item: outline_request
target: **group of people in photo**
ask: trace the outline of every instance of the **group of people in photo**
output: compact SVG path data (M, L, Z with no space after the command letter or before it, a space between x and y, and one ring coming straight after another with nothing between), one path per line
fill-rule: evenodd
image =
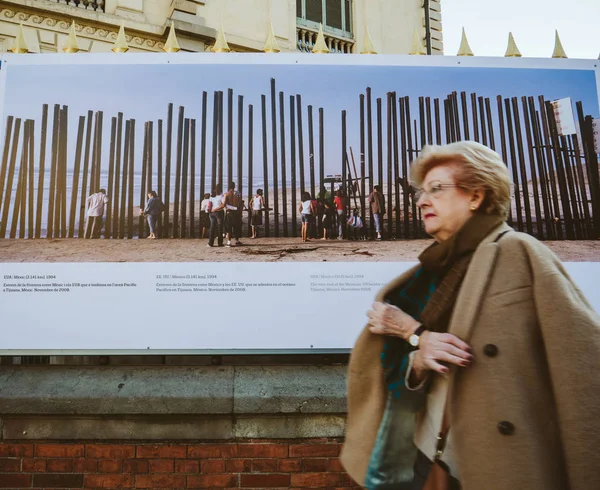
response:
M251 240L259 237L260 228L264 226L264 214L267 209L263 189L257 189L247 206L235 183L231 182L224 193L221 184L216 184L210 193L205 193L200 204L200 239L208 238L208 247L221 246L233 247L241 245L243 217L243 211L250 211ZM349 201L344 188L340 187L332 193L324 190L317 196L313 196L307 191L302 192L300 202L297 209L300 217L302 242L319 239L324 240L332 239L365 240L369 239L369 229L357 206L347 215ZM87 221L85 231L85 238L100 238L104 222L103 218L108 200L105 189L101 189L87 198ZM167 207L153 189L146 194L148 199L145 208L140 210L140 215L146 217L149 229L148 239L159 239L160 222ZM386 212L384 196L379 185L375 185L367 200L372 215L376 240L382 240L383 218Z

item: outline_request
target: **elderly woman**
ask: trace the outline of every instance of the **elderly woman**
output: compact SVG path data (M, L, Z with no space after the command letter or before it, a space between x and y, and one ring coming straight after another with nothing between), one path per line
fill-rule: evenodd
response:
M436 241L419 256L419 264L385 287L368 315L369 322L357 341L350 360L348 380L348 414L346 434L341 460L351 477L368 489L403 489L444 488L468 490L511 490L515 489L574 490L600 488L600 461L596 452L600 433L600 320L552 251L530 236L515 232L504 223L510 204L510 182L506 167L498 154L477 142L461 142L439 147L428 147L412 166L413 179L426 230Z

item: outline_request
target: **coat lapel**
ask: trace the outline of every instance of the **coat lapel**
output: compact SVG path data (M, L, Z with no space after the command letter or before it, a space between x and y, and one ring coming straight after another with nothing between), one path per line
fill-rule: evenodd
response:
M420 263L410 268L395 279L382 288L379 292L376 297L376 301L383 301L386 295L393 290L398 288L404 285L415 273L420 266Z
M448 331L468 343L482 299L485 295L497 257L499 247L496 241L501 234L512 229L504 223L485 238L477 249L470 264L456 301L456 306L451 319Z

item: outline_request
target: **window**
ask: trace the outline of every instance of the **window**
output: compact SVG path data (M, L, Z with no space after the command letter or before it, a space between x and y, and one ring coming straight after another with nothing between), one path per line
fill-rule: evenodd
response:
M352 0L297 0L297 20L298 24L313 29L317 29L319 24L323 24L324 31L340 37L352 38Z

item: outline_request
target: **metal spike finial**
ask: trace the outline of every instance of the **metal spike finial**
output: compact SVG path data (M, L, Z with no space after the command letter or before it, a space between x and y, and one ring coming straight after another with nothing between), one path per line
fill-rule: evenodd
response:
M177 39L174 24L175 23L171 22L170 31L166 42L163 48L164 51L170 53L176 53L181 49Z
M270 25L269 32L263 51L266 53L279 53L280 51L275 35L273 25L271 21Z
M216 53L227 53L231 51L226 40L224 30L222 22L220 28L215 43L211 50Z
M365 33L363 41L363 47L360 53L361 54L377 54L372 40L370 34L368 27L369 26L365 26Z
M553 53L552 58L568 58L568 57L565 52L559 37L558 31L556 29L555 31L555 44Z
M457 56L474 56L474 54L470 47L470 46L467 39L464 27L462 29L462 35L461 42Z
M509 32L509 37L507 49L505 55L505 57L522 57L522 55L517 46L513 37L512 32Z
M80 51L76 34L75 26L75 22L73 21L71 26L70 31L66 45L62 48L65 53L76 53Z
M116 53L124 53L128 51L129 47L127 43L123 24L122 23L118 34L114 44L111 50Z
M25 41L23 29L23 25L20 23L18 30L17 35L14 41L13 46L10 51L16 54L21 54L28 53L29 50Z
M312 50L313 53L320 54L326 54L331 52L325 41L322 25L320 23L319 30L315 44Z
M427 54L422 42L422 40L420 36L417 28L414 29L413 37L413 41L411 49L409 53L411 55L425 55Z

